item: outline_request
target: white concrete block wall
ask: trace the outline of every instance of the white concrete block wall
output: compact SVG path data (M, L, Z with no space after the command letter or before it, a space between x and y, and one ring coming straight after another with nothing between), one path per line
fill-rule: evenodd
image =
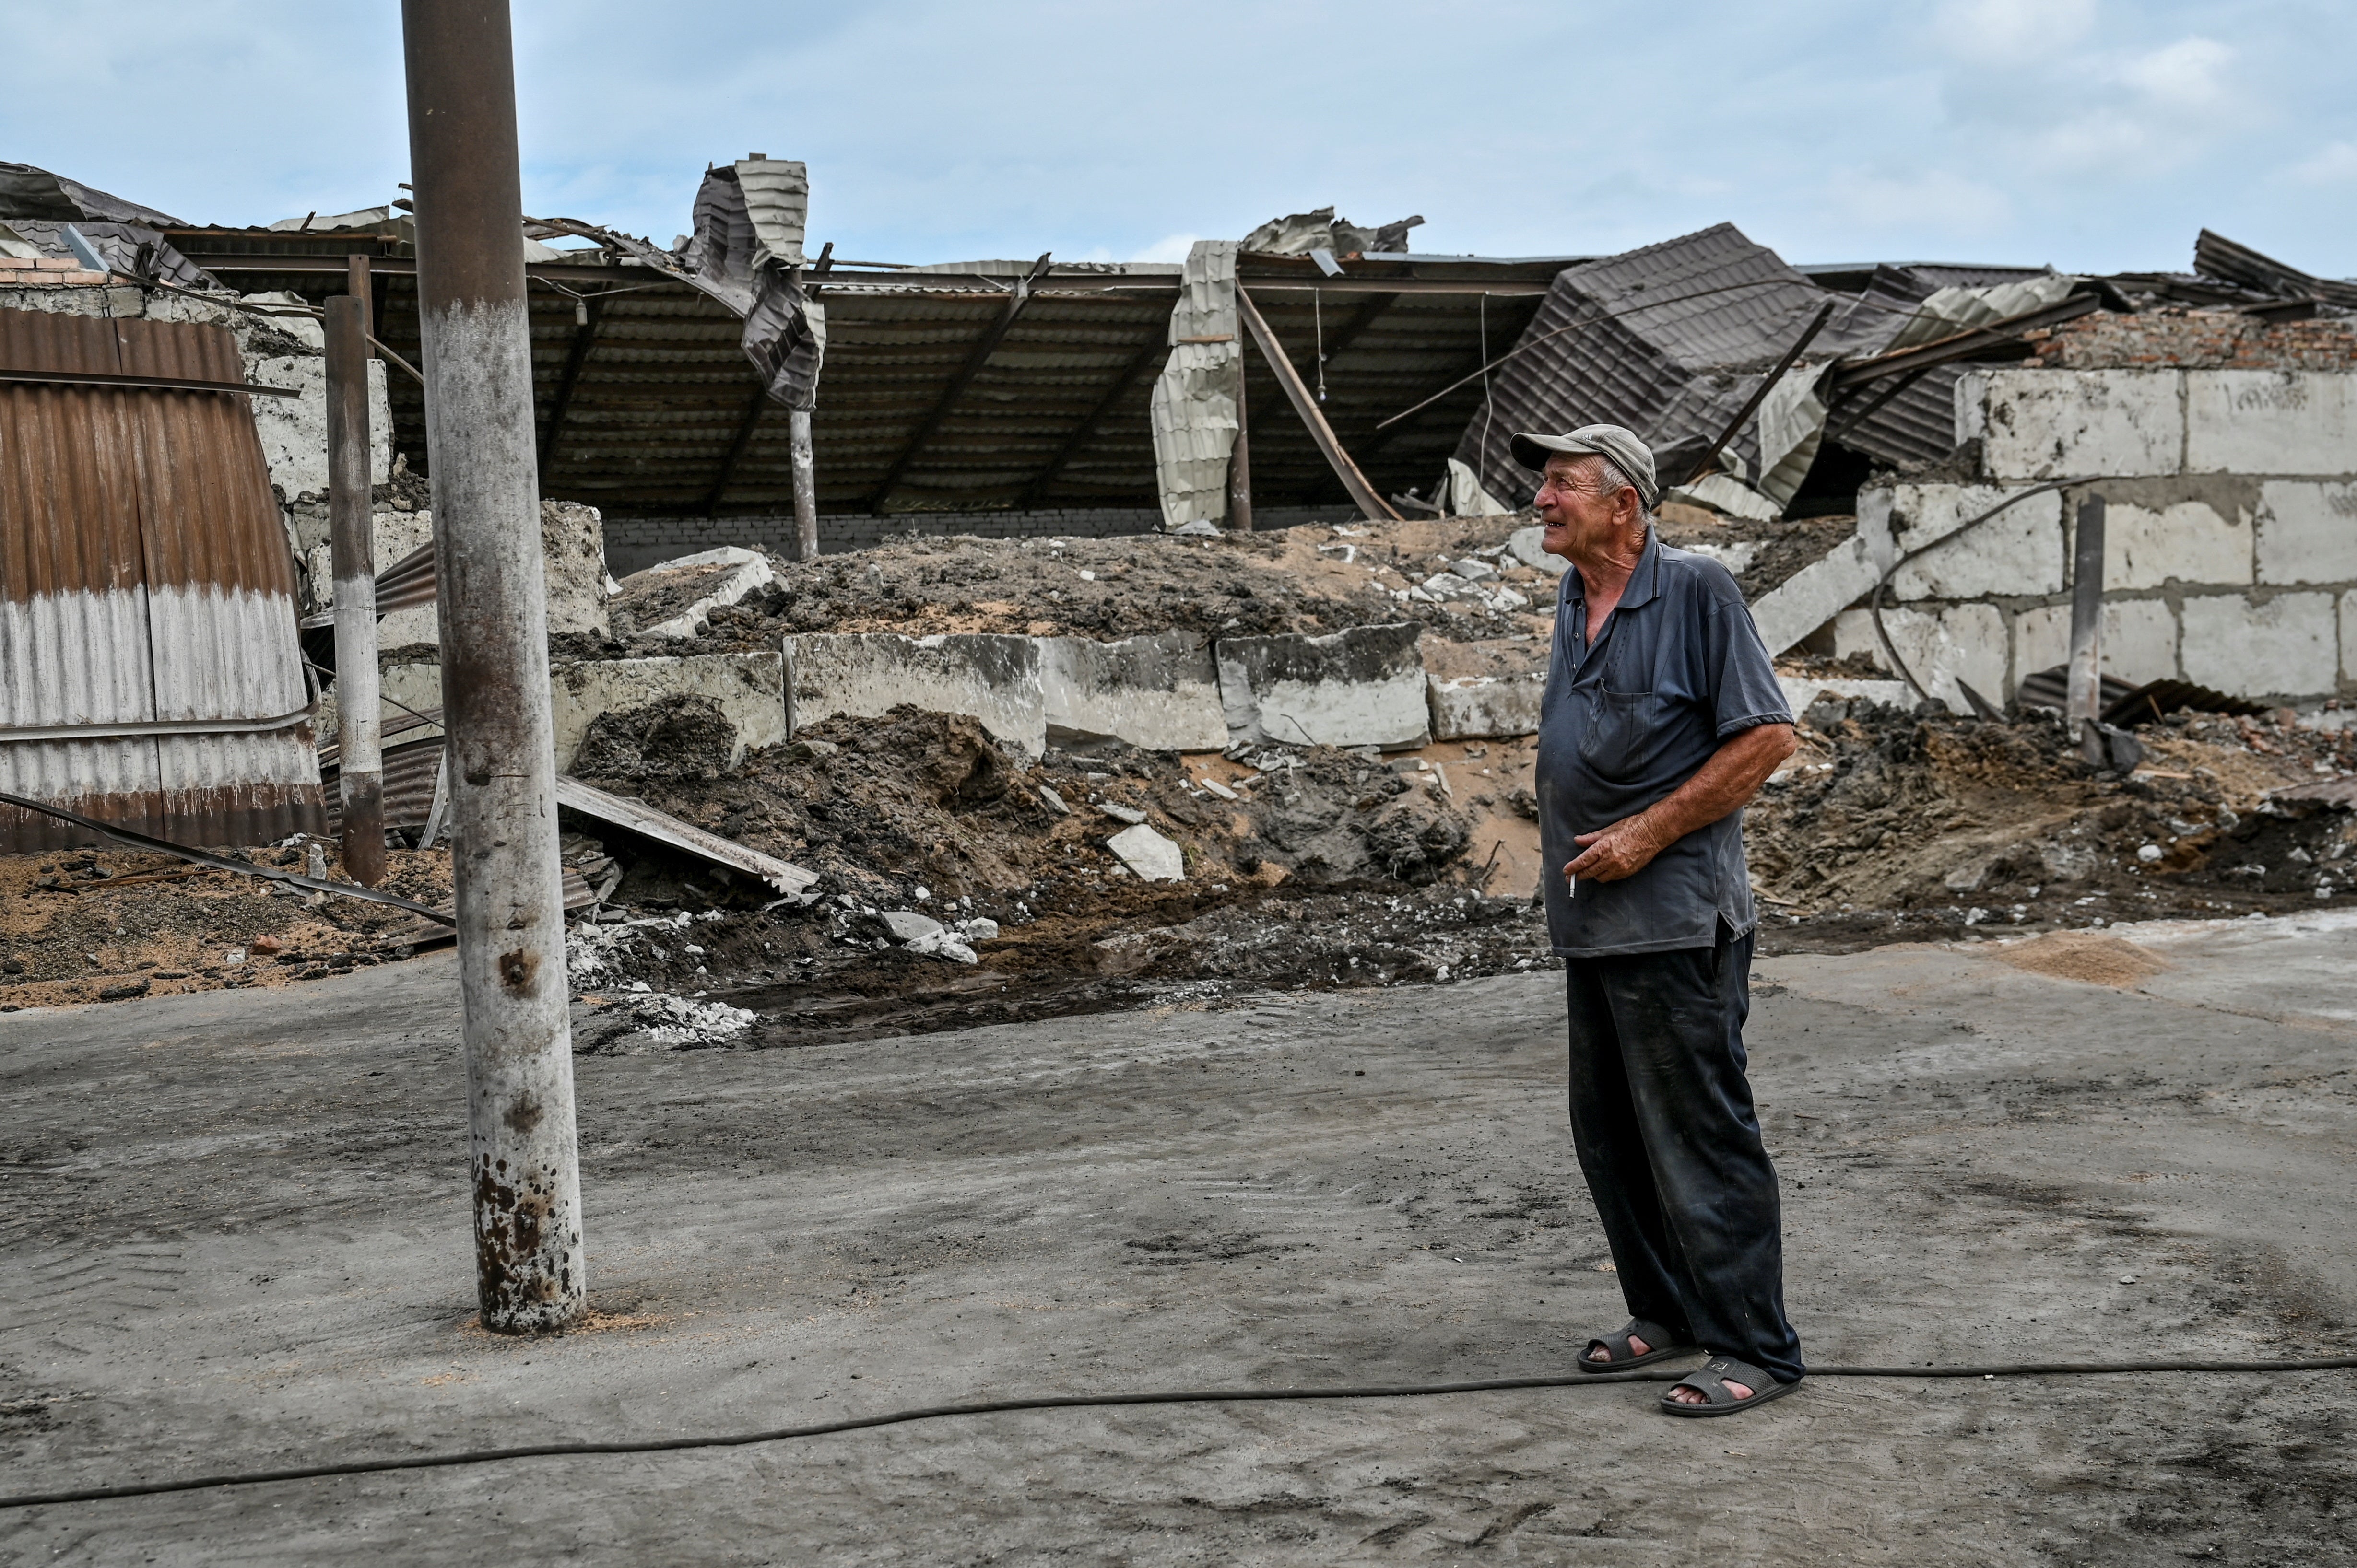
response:
M2319 693L2334 690L2341 662L2335 596L2329 593L2286 593L2258 604L2241 594L2187 596L2182 606L2181 663L2187 679L2234 695L2257 696Z
M1896 553L1902 555L1931 544L1937 546L1894 574L1889 592L1893 600L1965 599L1994 596L2029 596L2058 593L2063 588L2066 559L2060 493L2031 496L1947 543L1938 542L2027 488L1941 484L1892 486L1890 514Z
M2177 612L2166 602L2152 598L2107 601L2100 628L2100 658L2103 672L2133 684L2180 676ZM2012 669L2007 695L2028 676L2067 662L2071 610L2067 605L2038 606L2013 617Z
M2357 483L2274 480L2263 484L2257 524L2257 581L2271 585L2357 581Z
M2126 477L2174 474L2182 470L2186 436L2182 371L2165 370L2059 371L2040 369L1980 371L1960 377L1956 390L1959 439L1981 439L1983 470L1995 479L2031 481L2083 476Z
M1885 608L1882 620L1898 652L1921 688L1959 714L1971 714L1974 708L1956 687L1960 679L1991 703L2002 703L2007 694L2008 641L2006 618L1995 606L1968 602L1932 611L1921 608ZM1835 622L1836 656L1867 655L1880 668L1892 668L1867 610L1848 610Z
M2222 516L2214 505L2196 499L2149 507L2123 502L2107 502L2105 522L2105 592L2162 587L2170 584L2248 585L2254 578L2253 520L2244 508L2233 508L2233 517Z
M2186 442L2184 470L2194 473L2302 476L2347 475L2357 470L2357 377L2344 372L2298 371L2192 371L2185 372Z

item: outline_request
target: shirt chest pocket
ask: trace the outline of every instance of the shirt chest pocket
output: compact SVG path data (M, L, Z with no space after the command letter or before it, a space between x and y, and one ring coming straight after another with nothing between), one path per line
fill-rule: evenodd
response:
M1581 761L1598 777L1619 783L1640 783L1652 771L1668 739L1668 701L1652 692L1621 692L1609 689L1609 679L1581 693L1586 711L1580 749Z

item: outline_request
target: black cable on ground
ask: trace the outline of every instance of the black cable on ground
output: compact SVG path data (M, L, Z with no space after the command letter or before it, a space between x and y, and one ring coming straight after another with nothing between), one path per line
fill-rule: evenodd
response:
M1579 1373L1433 1383L1290 1389L1245 1389L1044 1396L950 1403L741 1434L619 1441L582 1441L516 1445L186 1478L0 1496L0 1509L109 1499L345 1476L452 1467L537 1457L628 1455L752 1445L951 1417L1078 1408L1419 1397L1475 1392L1675 1381L1686 1374L1673 1368L1601 1374ZM1949 1367L1824 1367L1810 1370L1811 1378L1976 1379L2025 1376L2161 1373L2267 1373L2357 1369L2357 1356L2306 1359L2248 1361L2152 1360L2107 1362L2042 1362Z

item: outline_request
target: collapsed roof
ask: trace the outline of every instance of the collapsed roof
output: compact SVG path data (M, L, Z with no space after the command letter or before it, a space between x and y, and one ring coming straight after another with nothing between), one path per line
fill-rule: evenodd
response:
M1812 498L1836 508L1869 467L1940 462L1953 447L1952 386L1966 360L2021 353L2024 330L2086 310L2168 301L2243 309L2268 317L2357 308L2357 285L2317 278L2204 231L2192 274L2072 278L2048 269L1917 262L1792 267L1727 224L1615 256L1454 257L1397 249L1420 217L1366 230L1323 209L1274 220L1233 245L1233 285L1264 324L1288 373L1233 344L1251 427L1252 490L1262 506L1345 503L1351 492L1284 392L1295 381L1376 496L1396 499L1443 477L1454 455L1494 494L1518 499L1529 483L1505 452L1512 432L1610 419L1647 435L1673 470L1709 460L1686 493L1728 510L1771 517ZM523 220L543 492L625 515L781 514L791 510L791 412L811 409L820 510L887 514L1162 505L1149 402L1179 338L1180 265L1000 259L917 267L847 262L804 250L809 180L802 164L755 156L706 171L689 233L670 249L574 219ZM199 228L30 166L0 164L0 221L43 255L70 255L68 225L116 272L188 286L287 291L316 301L345 289L347 256L371 259L377 339L415 360L414 223L401 203L246 229ZM425 468L422 389L402 376L391 385L394 446ZM1826 318L1788 374L1770 376L1821 313Z

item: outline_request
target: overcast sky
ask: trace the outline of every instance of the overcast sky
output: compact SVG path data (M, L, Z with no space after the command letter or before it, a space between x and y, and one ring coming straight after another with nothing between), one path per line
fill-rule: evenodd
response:
M515 7L526 208L607 223L667 242L683 228L704 166L757 151L810 164L813 238L856 260L937 261L1053 252L1065 259L1176 259L1191 237L1237 237L1270 216L1331 204L1362 225L1421 212L1416 249L1503 255L1610 252L1728 220L1795 263L1906 258L2049 263L2072 270L2184 269L2204 224L2318 274L2357 275L2357 5L2287 0L1948 0L1947 4L1555 3L1043 0L627 4L520 0ZM111 0L104 7L0 0L0 157L33 163L196 221L241 224L382 203L407 175L397 5L263 0Z

